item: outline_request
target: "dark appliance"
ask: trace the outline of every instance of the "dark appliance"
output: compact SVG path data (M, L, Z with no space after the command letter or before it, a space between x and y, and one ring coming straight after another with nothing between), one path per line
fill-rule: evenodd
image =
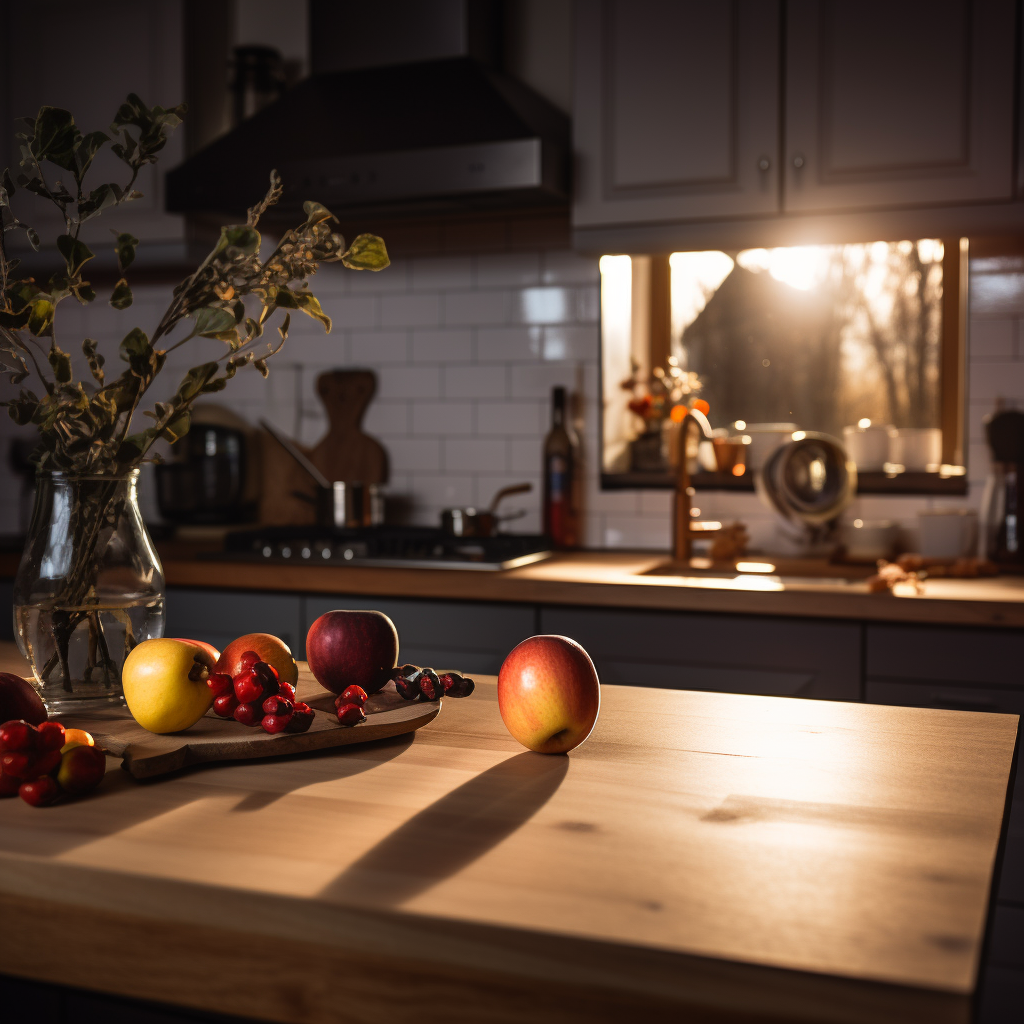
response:
M172 446L173 460L156 466L157 499L160 512L164 519L175 524L224 524L244 522L255 517L255 505L244 500L247 463L245 434L240 430L221 425L198 423L193 425L188 434Z
M314 0L310 5L311 76L167 174L167 209L172 212L241 215L265 193L271 168L280 170L285 191L280 203L268 211L263 221L293 220L303 201L314 197L337 214L399 215L527 206L565 206L569 198L570 122L566 114L525 85L496 69L500 47L501 5L493 0L388 0L371 5Z
M380 527L360 529L336 529L314 526L279 526L232 532L225 538L225 552L201 556L213 560L220 560L285 564L397 567L497 571L515 568L545 559L551 555L548 539L537 535L501 535L465 538L451 536L439 529L427 527Z
M986 437L991 451L991 468L984 495L981 520L985 555L1002 567L1024 572L1024 412L1014 409L997 409L985 419Z

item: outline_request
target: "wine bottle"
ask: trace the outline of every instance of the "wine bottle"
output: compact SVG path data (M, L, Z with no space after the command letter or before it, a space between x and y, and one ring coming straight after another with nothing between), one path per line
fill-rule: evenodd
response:
M556 548L570 548L579 544L579 497L580 475L578 440L566 415L566 391L564 387L554 387L552 393L552 423L543 446L543 507L544 531Z

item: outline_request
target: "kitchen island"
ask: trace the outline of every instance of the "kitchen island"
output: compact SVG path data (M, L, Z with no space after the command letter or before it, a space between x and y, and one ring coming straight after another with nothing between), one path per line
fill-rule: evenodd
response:
M500 723L493 679L483 679L471 699L444 702L439 718L412 736L330 753L200 768L142 785L115 769L90 799L39 811L13 799L0 804L0 953L7 974L278 1022L449 1021L793 1020L834 1022L968 1021L977 980L1018 725L1017 717L604 685L602 713L592 738L565 758L523 752ZM74 934L74 956L53 955Z

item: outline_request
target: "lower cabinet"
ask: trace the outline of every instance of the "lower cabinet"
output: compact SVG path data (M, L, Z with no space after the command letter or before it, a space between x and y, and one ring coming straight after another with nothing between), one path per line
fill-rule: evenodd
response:
M203 589L172 588L167 588L165 600L165 636L202 640L222 649L232 640L246 633L265 632L279 637L287 643L298 660L305 657L305 629L302 609L304 600L300 595Z
M569 635L588 650L603 682L684 689L857 701L861 699L861 628L860 624L728 615L548 607L540 610L540 632Z
M324 612L334 609L377 609L388 615L396 625L400 640L399 661L473 673L496 674L508 652L521 641L536 633L536 611L531 605L390 599L360 596L318 597L305 598L305 629Z

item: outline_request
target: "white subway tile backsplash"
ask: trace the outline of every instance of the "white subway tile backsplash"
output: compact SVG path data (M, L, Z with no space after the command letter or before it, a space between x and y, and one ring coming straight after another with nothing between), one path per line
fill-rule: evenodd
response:
M372 327L376 325L378 313L378 298L370 295L348 295L331 299L323 308L336 324L336 328L348 329Z
M506 397L507 385L505 366L454 366L443 368L444 389L443 393L445 397L474 399L501 398Z
M377 369L380 387L379 393L382 398L394 399L401 398L414 400L421 399L435 399L440 397L440 369L430 366L414 367L382 366Z
M402 437L389 440L387 447L391 466L394 472L409 473L418 473L441 470L441 439L434 437Z
M969 333L969 353L971 359L1013 359L1015 355L1015 338L1017 321L1013 319L979 319L972 324Z
M514 473L532 474L540 471L543 460L543 437L538 435L533 437L513 437L509 443L509 469Z
M518 322L528 324L547 324L568 322L574 319L574 290L562 287L536 287L524 289L517 293L516 300L513 305L513 318Z
M351 271L346 269L344 273L349 293L353 295L368 293L377 294L389 292L403 292L409 290L412 274L412 260L396 260L388 267L381 271Z
M543 342L543 328L518 326L516 327L482 327L477 330L477 361L482 363L493 362L535 362L540 354Z
M542 356L545 361L562 361L597 360L599 356L599 341L596 327L584 326L550 326L543 328Z
M443 294L444 323L450 325L486 325L507 323L510 315L511 295L508 291L485 291L451 292Z
M415 294L387 295L381 296L381 324L386 327L422 327L440 324L440 296L435 293L413 293Z
M443 291L472 288L473 282L473 261L471 257L454 257L452 258L418 259L412 261L411 274L411 283L413 291Z
M580 256L571 252L547 252L542 255L541 283L546 284L595 284L599 281L600 275L597 258Z
M537 402L495 402L480 402L477 411L477 431L479 435L521 436L525 435L535 437L543 434L545 428L541 405Z
M471 362L473 350L472 330L464 328L440 328L436 329L413 330L412 357L414 362L457 363Z
M383 439L408 436L410 430L410 415L414 408L406 401L385 401L378 398L373 401L368 409L363 422L363 429L369 434Z
M525 252L524 253L479 255L476 259L476 285L481 288L510 285L517 286L534 285L539 283L541 254Z
M484 438L447 438L444 443L444 468L446 472L467 472L472 473L505 472L507 468L507 444L504 439Z
M440 402L422 401L410 406L412 417L412 430L414 434L446 436L472 434L474 421L473 414L473 405L469 402L446 401Z
M373 365L381 363L407 363L409 355L409 339L407 331L352 331L350 338L350 349L352 361L357 364L366 365Z
M511 396L516 399L541 398L550 398L552 388L559 385L572 389L575 382L575 367L559 364L540 364L536 365L515 365L510 368L511 384Z
M994 402L995 398L1012 399L1024 396L1024 362L1001 361L980 361L972 363L970 373L970 394L971 402Z

